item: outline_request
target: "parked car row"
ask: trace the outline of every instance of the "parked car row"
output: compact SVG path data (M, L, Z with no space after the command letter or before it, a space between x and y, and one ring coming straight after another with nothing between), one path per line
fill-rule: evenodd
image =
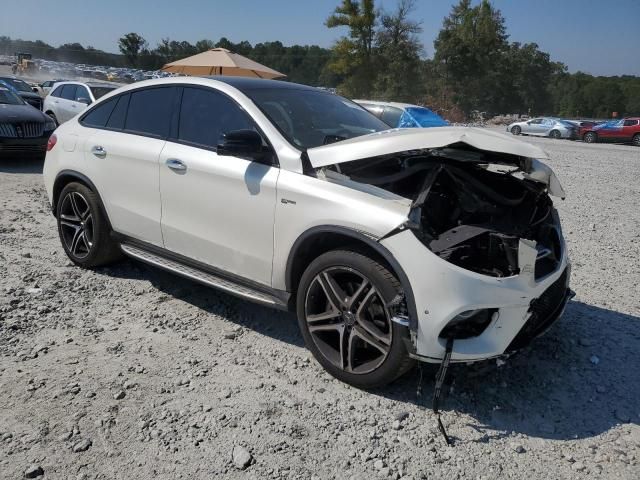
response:
M149 71L126 67L97 66L93 65L77 64L47 60L35 59L34 61L36 70L41 74L46 72L54 76L75 78L80 77L91 78L99 80L114 81L124 83L132 83L138 81L155 78L161 78L175 76L175 74L158 70Z
M524 135L541 136L559 139L583 140L588 143L611 141L618 142L628 142L640 147L640 117L631 117L603 122L566 120L552 117L539 117L531 119L515 122L507 126L506 130L514 135Z

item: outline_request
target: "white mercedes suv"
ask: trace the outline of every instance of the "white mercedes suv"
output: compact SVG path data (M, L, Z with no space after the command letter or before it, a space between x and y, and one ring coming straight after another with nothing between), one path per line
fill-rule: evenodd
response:
M559 317L570 295L568 256L551 196L565 197L554 172L541 161L547 157L543 150L500 133L463 127L397 130L389 127L352 101L314 88L284 82L231 77L195 78L186 77L143 81L107 94L83 113L58 128L50 140L43 173L64 251L77 266L96 267L117 260L122 254L255 302L296 312L305 342L321 365L340 380L365 388L386 384L406 372L415 360L440 363L447 357L454 362L471 362L507 354L525 346Z

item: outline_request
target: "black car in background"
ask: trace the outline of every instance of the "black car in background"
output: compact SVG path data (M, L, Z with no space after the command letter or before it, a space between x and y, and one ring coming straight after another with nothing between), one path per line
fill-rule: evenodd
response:
M55 123L45 114L27 103L10 89L0 84L0 159L31 157L44 158L49 138L55 129Z
M18 95L35 108L42 110L43 101L39 94L33 91L32 87L26 82L20 79L13 77L0 77L0 87L4 83L5 85L14 89Z

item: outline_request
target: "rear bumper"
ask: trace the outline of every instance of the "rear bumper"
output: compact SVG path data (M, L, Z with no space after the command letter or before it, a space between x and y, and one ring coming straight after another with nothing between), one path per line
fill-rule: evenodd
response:
M427 249L409 230L381 241L403 268L411 285L418 318L412 333L414 350L411 354L417 359L428 362L440 362L444 356L446 340L439 335L450 321L463 312L486 309L495 310L490 323L477 337L456 339L453 347L452 362L473 362L499 356L524 347L533 338L543 333L561 314L571 295L568 286L570 274L569 262L563 241L561 260L554 271L539 279L535 279L535 269L522 263L520 275L501 278L487 276L463 269L440 258Z

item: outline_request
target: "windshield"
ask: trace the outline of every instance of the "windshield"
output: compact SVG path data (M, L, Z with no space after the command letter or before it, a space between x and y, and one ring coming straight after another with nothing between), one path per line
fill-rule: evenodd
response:
M421 107L407 107L405 110L417 123L421 127L430 127L447 126L448 122L438 115L427 108Z
M301 149L307 149L343 140L389 129L387 125L358 105L339 96L327 92L288 88L264 88L244 91L287 139L291 143Z
M32 92L32 90L30 86L25 82L19 79L5 78L4 80L8 83L12 85L16 90L23 92Z
M16 105L20 105L24 103L22 99L6 88L0 87L0 104Z
M116 87L110 87L106 86L96 87L92 86L90 88L93 95L96 100L107 94L116 89L114 88Z

